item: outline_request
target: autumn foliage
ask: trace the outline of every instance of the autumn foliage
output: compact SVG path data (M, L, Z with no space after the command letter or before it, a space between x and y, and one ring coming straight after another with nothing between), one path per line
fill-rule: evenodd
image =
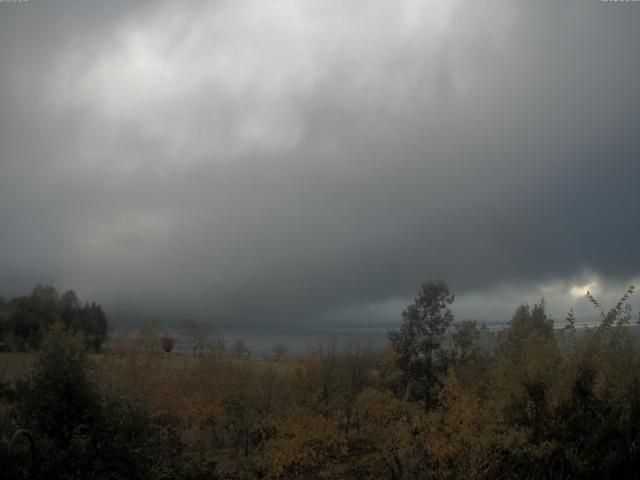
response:
M589 330L570 328L555 331L544 304L518 308L509 326L493 333L472 322L454 324L451 346L433 354L428 363L432 373L411 378L410 356L403 356L390 344L382 353L360 345L318 347L302 357L283 357L279 362L241 361L218 350L197 358L155 355L142 348L113 351L89 361L78 339L58 325L43 342L44 348L30 380L21 386L8 386L2 391L0 425L5 431L17 423L36 431L47 458L42 467L48 478L233 479L355 479L634 478L640 463L640 354L627 324ZM63 366L73 377L62 375L52 362ZM427 380L434 382L428 387L413 383Z

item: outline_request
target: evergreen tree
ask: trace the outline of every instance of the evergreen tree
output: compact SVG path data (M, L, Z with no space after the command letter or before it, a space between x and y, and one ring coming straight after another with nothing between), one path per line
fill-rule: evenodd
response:
M450 293L448 286L443 281L429 281L423 284L417 298L402 312L403 324L399 330L390 331L388 336L394 348L398 354L397 364L403 373L407 397L423 401L427 408L433 406L436 400L437 393L438 376L446 369L445 353L442 347L446 332L453 320L453 314L448 306L454 302L454 295Z

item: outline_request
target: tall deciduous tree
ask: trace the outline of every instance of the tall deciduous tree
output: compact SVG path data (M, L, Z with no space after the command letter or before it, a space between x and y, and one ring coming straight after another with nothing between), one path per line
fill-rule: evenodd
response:
M479 349L478 341L480 340L481 334L476 321L467 319L455 325L454 332L452 335L452 341L455 354L462 363L467 360L473 353Z
M553 341L554 337L554 323L553 319L549 317L546 311L546 303L543 298L539 304L534 305L533 308L526 304L519 307L514 314L507 328L501 334L499 340L499 349L503 350L518 351L525 347L533 342L546 341Z
M455 295L451 294L447 285L442 281L430 281L423 283L420 291L413 304L409 305L402 313L403 321L401 328L389 332L388 336L394 348L398 354L397 364L403 372L407 396L413 399L423 401L427 408L432 407L436 399L436 389L438 381L438 374L444 370L445 364L443 345L446 332L453 320L453 314L448 306L453 303Z
M99 406L98 392L90 379L90 367L82 334L69 332L60 322L55 322L44 338L28 383L23 385L18 412L26 425L30 425L38 432L55 443L55 447L65 452L71 448L70 442L80 431L94 420Z

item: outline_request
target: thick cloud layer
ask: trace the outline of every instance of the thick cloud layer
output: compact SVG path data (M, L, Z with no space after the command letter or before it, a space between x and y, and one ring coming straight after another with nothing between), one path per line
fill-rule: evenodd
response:
M504 317L504 309L553 288L562 309L576 299L575 289L596 280L603 294L640 276L636 242L640 232L639 147L640 4L587 1L546 2L470 1L345 2L341 1L101 2L0 3L0 293L23 293L37 281L72 288L103 303L109 311L166 317L195 316L227 324L388 321L426 278L443 278L462 296L461 312L483 318Z

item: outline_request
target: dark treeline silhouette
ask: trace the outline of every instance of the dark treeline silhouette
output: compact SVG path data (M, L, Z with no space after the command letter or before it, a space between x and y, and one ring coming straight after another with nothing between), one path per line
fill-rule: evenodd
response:
M611 311L602 310L602 326L578 332L571 320L563 330L555 330L544 303L519 306L506 328L493 333L472 320L455 322L449 307L455 299L444 282L427 282L404 312L401 328L389 333L389 344L382 354L360 344L320 347L303 357L282 357L270 362L248 361L237 347L225 355L223 342L198 357L183 357L144 348L110 348L104 355L88 357L85 338L56 321L43 338L30 374L21 381L0 383L0 432L8 437L19 428L27 428L35 439L40 458L39 469L43 478L176 479L569 479L636 478L640 462L640 354L630 333L631 309L626 306L632 288ZM14 471L22 464L0 447L0 471Z
M60 321L68 330L80 332L84 335L88 346L98 352L107 336L107 317L101 306L93 302L82 304L73 290L68 290L61 294L54 287L37 285L30 295L13 298L7 301L0 299L0 342L4 350L8 349L22 351L38 349L43 338L49 329L56 321Z

